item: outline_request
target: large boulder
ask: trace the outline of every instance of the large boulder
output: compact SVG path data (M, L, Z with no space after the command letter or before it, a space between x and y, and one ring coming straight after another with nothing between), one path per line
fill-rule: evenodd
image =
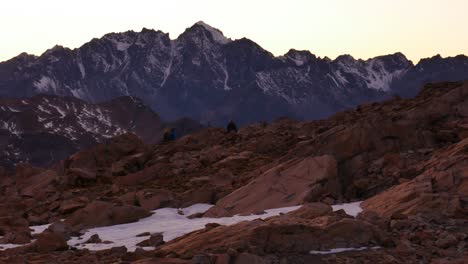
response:
M109 202L97 201L93 201L85 207L74 212L70 217L65 220L66 224L73 227L76 230L80 230L85 228L89 228L114 225L128 223L138 221L139 219L147 217L152 214L148 211L139 207L127 205L117 206Z
M64 174L66 175L65 182L72 185L82 185L96 182L100 179L103 181L112 181L112 175L118 176L135 171L143 166L142 163L144 162L146 149L144 144L136 135L128 133L115 137L104 143L99 144L91 148L82 150L66 159L63 163Z
M157 234L151 234L149 238L138 243L137 246L144 247L157 247L165 243L163 239L163 235L159 233L155 233Z
M253 180L247 185L236 190L222 199L204 215L214 217L229 216L237 214L246 214L255 213L266 209L290 206L301 204L308 201L313 201L329 195L334 196L338 196L340 192L340 186L337 176L337 165L336 160L331 156L325 155L323 156L313 157L285 162L267 171Z
M145 190L139 191L135 194L138 203L143 209L151 211L157 209L164 207L174 207L176 204L176 199L173 193L167 190L161 189L157 189L155 190Z
M36 251L40 253L46 253L56 251L67 250L68 246L66 241L64 237L59 234L50 232L43 232L37 236L37 239L34 244L35 244Z
M468 148L468 138L457 143L448 148L437 152L421 166L426 169L418 176L410 181L404 182L364 201L361 205L365 210L374 211L380 215L388 218L394 215L414 215L419 213L461 217L468 217L468 167L466 163L468 159L466 152Z
M31 242L31 237L29 229L29 224L27 220L17 215L2 215L0 218L0 244L25 244Z
M207 226L204 230L200 230L168 242L160 248L162 254L173 253L187 258L201 253L227 253L231 251L244 252L260 255L277 254L281 255L298 254L307 254L312 250L324 250L341 247L357 247L379 245L384 241L385 235L380 229L368 223L354 219L343 219L337 214L331 213L327 210L323 210L324 215L313 218L308 214L304 214L305 218L301 217L300 211L292 212L284 215L261 220L246 221L230 226Z
M19 190L20 195L27 197L35 197L40 199L43 198L46 193L51 193L56 191L55 187L55 183L57 183L58 176L56 172L52 170L44 170L46 171L41 171L35 174L29 174L25 175L17 176L16 185Z

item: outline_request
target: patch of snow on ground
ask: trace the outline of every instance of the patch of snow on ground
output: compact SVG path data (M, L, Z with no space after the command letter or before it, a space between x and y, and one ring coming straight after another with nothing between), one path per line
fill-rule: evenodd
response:
M87 248L90 250L101 250L111 248L117 246L126 246L129 251L133 251L137 248L136 244L148 238L149 237L136 237L136 235L145 232L155 233L162 232L165 241L169 241L176 238L196 230L203 229L207 223L218 223L224 225L231 225L243 221L247 221L261 218L263 219L298 209L300 206L289 207L265 210L267 214L259 215L239 216L216 218L201 218L189 219L186 217L196 213L203 213L213 206L206 204L196 204L182 210L184 215L178 214L178 209L172 208L164 208L153 211L154 214L137 222L119 225L89 229L82 237L72 237L68 242L69 245L79 248ZM107 240L114 242L110 244L79 244L88 240L94 234L98 234L103 241Z
M381 248L379 247L361 247L359 248L336 248L325 251L310 251L310 254L331 254L344 252L351 251L361 251L369 249L373 250Z
M302 205L296 206L272 209L265 210L266 214L242 216L236 215L232 217L212 218L199 218L189 219L188 216L198 213L203 213L213 206L208 204L197 204L183 209L169 208L164 208L153 211L153 215L136 222L125 224L89 229L82 237L72 237L67 243L70 245L81 249L86 248L94 251L107 249L118 246L126 246L129 251L133 251L137 248L136 244L148 238L148 236L144 237L136 237L136 235L146 232L155 233L162 233L165 241L168 241L199 229L203 229L207 223L218 223L224 225L231 225L243 221L249 221L261 218L262 219L293 211L300 208ZM360 206L361 202L355 202L351 203L334 205L332 207L334 211L342 209L349 215L355 216L362 211ZM365 250L370 248L363 247L361 248L338 248L327 251L310 251L311 254L332 254L346 251ZM101 239L114 242L109 244L80 244L86 241L94 234L98 234ZM31 226L32 234L37 234L41 233L51 225L49 224L37 226ZM4 244L0 244L0 250L21 246L22 245ZM376 249L380 247L373 247L369 249ZM179 211L183 212L183 215L179 214Z
M7 249L15 248L20 246L24 246L23 245L15 244L0 244L0 251Z
M37 234L39 234L46 230L51 224L43 224L45 225L34 226L30 226L30 229L34 230L31 233L32 235Z
M347 214L352 216L355 217L361 212L362 212L362 207L361 209L360 204L363 202L362 201L356 202L342 204L332 205L333 211L337 211L343 209Z

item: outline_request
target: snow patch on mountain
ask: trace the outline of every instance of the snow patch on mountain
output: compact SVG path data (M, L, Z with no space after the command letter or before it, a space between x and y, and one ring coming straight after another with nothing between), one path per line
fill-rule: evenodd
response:
M80 60L78 63L78 66L81 74L81 78L84 79L86 75L85 69L83 64Z
M376 58L365 61L358 61L347 59L343 59L338 63L339 67L339 70L334 72L340 74L339 80L343 81L348 80L340 73L343 72L354 75L355 77L364 81L366 86L370 89L377 90L385 91L386 92L390 91L392 82L396 80L402 76L407 70L403 68L401 69L391 70L387 69L385 64L380 58Z
M13 107L8 107L8 108L11 112L18 113L16 112L20 112L22 111L12 108Z
M60 115L59 119L60 118L64 118L66 116L66 112L63 110L58 106L52 104L48 105L52 108L54 108Z
M4 129L9 131L11 133L17 136L21 135L22 131L17 128L17 124L13 122L1 121L0 122L0 129Z
M173 64L174 58L176 55L175 50L176 52L175 45L176 45L174 41L171 41L170 59L169 64L165 67L163 71L164 75L163 79L160 85L160 87L164 86L168 78L171 73Z
M390 86L392 82L402 76L405 70L388 71L385 67L384 63L380 60L376 59L372 59L366 66L367 74L367 80L369 88L374 89L386 91L390 91Z
M133 44L128 42L129 40L126 39L126 35L122 35L123 39L117 39L113 37L108 37L107 39L111 41L115 48L120 51L125 51Z
M308 54L304 52L299 52L295 50L290 50L292 51L288 52L285 58L290 60L292 61L299 67L305 64L309 61L309 57L310 53Z
M340 70L338 70L334 72L334 75L339 82L343 85L348 84L346 83L350 83L349 82L342 74Z
M200 21L195 24L203 27L208 31L210 32L214 41L221 44L226 44L232 41L231 39L225 37L222 32L218 29L214 28L202 21Z
M38 92L43 93L49 92L51 88L54 92L57 88L57 86L54 80L49 77L45 76L43 76L33 84L37 89Z
M40 104L37 108L42 112L46 113L50 115L52 113L50 111L46 109L41 105Z

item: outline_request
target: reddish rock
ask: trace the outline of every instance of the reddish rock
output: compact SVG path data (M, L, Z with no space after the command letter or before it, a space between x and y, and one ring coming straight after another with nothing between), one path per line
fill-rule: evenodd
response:
M138 202L136 196L136 192L129 192L122 195L117 199L120 200L123 204L132 205L138 205Z
M70 200L64 201L60 206L59 210L61 214L68 214L73 212L77 210L78 209L85 207L86 205L89 201L89 199L85 197L77 197L77 198Z
M164 244L163 235L159 233L157 234L151 234L149 238L138 243L137 246L144 247L157 247L163 244Z
M119 206L114 205L111 203L99 201L93 201L85 207L74 212L70 217L66 219L65 223L77 229L89 228L102 226L106 226L134 222L142 218L149 217L151 213L139 207L131 206L127 205Z
M57 180L58 176L56 172L51 170L47 170L37 174L32 175L28 175L28 178L24 174L21 181L17 181L17 185L20 190L20 195L28 197L41 197L47 192L55 192L54 183Z
M42 232L44 233L39 234L36 241L35 240L36 251L40 253L46 253L56 251L67 250L68 246L64 237L58 234L54 233L46 232Z
M96 234L92 235L86 242L83 243L87 244L91 243L94 244L101 243L102 241L99 236L98 234Z
M0 235L4 236L0 240L0 244L25 244L31 242L31 237L29 229L29 223L26 219L19 217L15 215L9 215L5 216L0 216Z
M175 258L148 258L144 259L138 260L132 263L136 264L192 264L194 263L190 260L186 260Z
M160 165L153 165L155 166L148 167L143 170L124 176L118 177L115 182L121 185L128 186L132 186L142 184L149 181L153 180L158 177L158 174L163 168L160 167Z
M151 211L163 207L173 207L176 203L175 195L171 192L166 190L143 190L136 193L136 198L139 204L143 209Z
M234 264L241 264L245 263L258 264L265 264L267 263L264 259L259 256L253 254L243 253L234 258Z
M468 170L468 166L462 163L454 164L454 159L461 159L466 155L465 150L468 146L468 139L465 139L447 149L442 150L436 154L424 164L427 169L413 180L399 184L367 200L361 204L364 209L374 211L380 215L389 218L393 216L400 215L399 219L405 215L413 215L418 213L433 214L433 213L449 215L468 215L468 210L461 205L460 201L460 197L466 197L468 194L458 192L463 185L465 177L462 171Z
M435 244L437 247L445 249L450 247L455 246L458 244L458 240L454 235L450 234L442 234L435 242Z
M339 190L339 182L337 179L337 165L335 159L330 156L320 156L297 160L292 160L279 165L269 170L252 181L247 185L239 189L217 202L216 206L212 207L205 215L209 217L215 217L228 216L238 214L248 214L267 209L297 205L326 193L333 193L338 196ZM317 190L315 194L311 198L310 189L314 189L314 185Z
M140 170L144 167L144 163L146 162L147 156L143 153L139 153L131 155L122 158L111 165L111 172L113 176L121 176L129 174Z
M280 216L270 218L265 221L260 220L248 221L229 226L219 226L215 228L207 228L171 241L161 247L161 252L170 252L189 257L201 253L221 253L229 250L244 251L259 255L272 254L307 254L310 250L314 250L342 247L359 247L382 243L385 234L373 225L355 219L341 219L337 216L329 215L308 219L309 214L304 214L302 219L297 211Z
M322 203L310 203L302 206L298 209L287 214L292 217L305 218L312 219L318 217L332 214L332 207L326 204Z

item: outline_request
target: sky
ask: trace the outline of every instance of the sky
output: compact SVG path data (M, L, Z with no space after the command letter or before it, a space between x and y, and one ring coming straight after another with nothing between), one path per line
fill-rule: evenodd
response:
M402 52L415 63L424 58L440 54L444 57L468 53L468 1L464 0L271 0L134 0L130 1L116 0L17 0L2 2L0 10L0 61L7 60L23 52L39 55L56 44L71 48L77 48L93 38L98 38L109 32L121 32L129 30L140 31L144 27L168 32L173 40L186 29L198 21L203 21L221 30L228 37L235 39L246 37L256 42L264 48L276 55L282 55L290 49L308 50L320 57L328 57L333 59L342 54L349 54L356 58L366 59L371 57L398 52Z

